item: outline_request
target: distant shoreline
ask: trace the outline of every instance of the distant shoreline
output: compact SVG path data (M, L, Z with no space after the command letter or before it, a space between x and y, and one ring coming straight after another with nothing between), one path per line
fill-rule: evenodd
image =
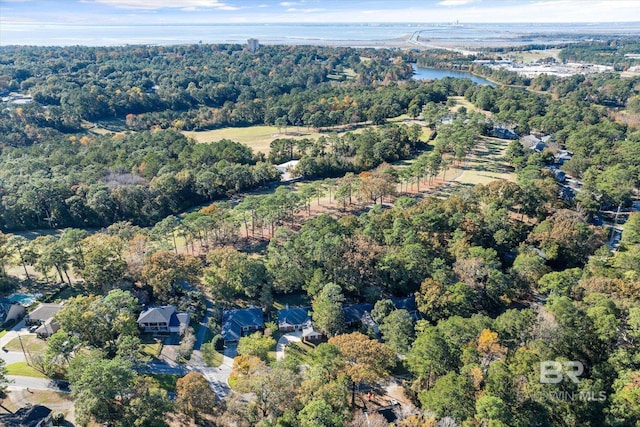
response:
M244 44L248 38L258 39L262 45L299 45L406 48L429 49L433 48L475 50L484 47L495 47L537 44L550 44L582 40L608 38L640 38L640 23L627 23L619 25L501 24L462 24L454 26L415 23L370 25L358 24L289 24L163 25L118 26L114 25L66 25L58 23L45 23L33 24L4 21L0 27L0 46L78 46L166 45L213 44Z

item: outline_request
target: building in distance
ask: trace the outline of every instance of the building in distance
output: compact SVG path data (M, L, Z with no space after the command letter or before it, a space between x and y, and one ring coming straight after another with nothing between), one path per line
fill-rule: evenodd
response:
M247 40L247 44L248 50L254 53L258 50L259 46L259 42L257 39L251 38Z

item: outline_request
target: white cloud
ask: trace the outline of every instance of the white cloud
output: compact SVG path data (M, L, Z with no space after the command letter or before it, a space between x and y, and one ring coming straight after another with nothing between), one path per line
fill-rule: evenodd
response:
M136 0L94 0L94 2L113 6L117 8L126 9L152 10L166 8L172 8L186 10L196 10L199 8L215 8L225 10L237 10L235 9L222 9L232 7L217 0Z
M438 5L443 6L461 6L470 4L475 2L478 0L443 0L438 3Z
M284 7L288 7L297 5L300 3L294 2L280 2L279 4Z
M289 8L285 11L289 12L306 13L313 13L322 12L326 10L327 9L319 8Z

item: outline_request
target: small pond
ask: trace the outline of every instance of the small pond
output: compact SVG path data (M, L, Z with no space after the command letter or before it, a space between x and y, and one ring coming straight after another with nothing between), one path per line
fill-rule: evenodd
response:
M495 86L495 84L484 78L476 76L469 72L452 70L419 67L415 64L412 64L414 71L413 78L419 80L426 80L441 79L446 77L461 78L467 78L478 84L482 84L486 85Z

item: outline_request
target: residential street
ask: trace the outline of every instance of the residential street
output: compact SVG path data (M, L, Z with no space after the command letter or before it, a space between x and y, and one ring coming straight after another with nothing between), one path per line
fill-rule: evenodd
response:
M236 346L225 347L223 363L218 367L209 367L204 363L200 349L206 337L208 321L213 311L213 302L207 298L206 303L207 310L197 333L197 337L192 356L189 362L185 365L169 363L165 360L154 360L136 369L139 372L153 374L163 374L184 375L190 371L196 371L202 373L209 382L216 395L221 399L228 395L230 391L228 380L233 364L233 358L237 355ZM30 334L23 320L17 324L0 339L0 358L4 360L6 365L26 361L23 352L9 351L4 351L4 346L19 336ZM39 378L20 376L9 376L14 382L9 386L9 390L18 390L31 389L61 391L53 380L46 378Z

